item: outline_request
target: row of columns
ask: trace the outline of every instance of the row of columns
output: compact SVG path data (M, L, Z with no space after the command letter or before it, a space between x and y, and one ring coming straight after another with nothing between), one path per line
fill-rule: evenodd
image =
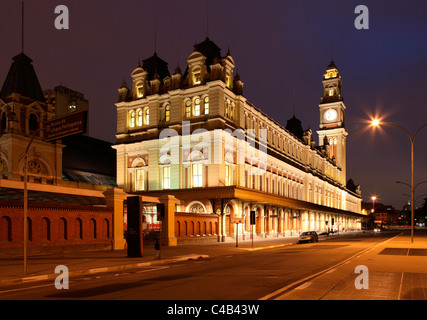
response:
M235 237L237 233L243 238L254 234L260 237L283 236L295 236L304 231L331 232L338 232L361 229L361 224L360 220L354 217L322 212L315 212L290 208L265 205L257 205L243 204L241 212L234 205L232 212L223 212L219 217L219 223L220 227L219 234L219 241L224 241L226 237ZM256 211L256 226L250 225L250 211ZM238 225L234 222L240 222Z
M218 209L218 224L219 226L218 241L225 241L225 237L235 237L237 232L237 226L239 227L238 234L249 238L252 233L260 237L279 236L296 236L303 231L311 231L325 232L361 229L361 224L360 220L354 217L328 213L307 211L291 208L247 203L229 199L221 199L221 205L215 201L214 209ZM111 189L104 193L108 207L113 209L113 250L119 250L124 248L126 241L123 237L123 201L128 195L121 190L117 189ZM163 195L158 198L156 202L165 204L165 217L162 223L161 244L167 246L177 246L177 239L175 235L175 205L180 201L171 195ZM250 211L256 211L256 226L250 225Z

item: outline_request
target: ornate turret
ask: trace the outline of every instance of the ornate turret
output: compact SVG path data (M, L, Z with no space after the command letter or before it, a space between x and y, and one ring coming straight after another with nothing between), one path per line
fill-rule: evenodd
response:
M45 98L32 63L31 59L23 53L21 53L13 58L13 62L10 69L1 91L0 94L0 98L4 98L14 93L17 93L25 97L41 102L45 102Z

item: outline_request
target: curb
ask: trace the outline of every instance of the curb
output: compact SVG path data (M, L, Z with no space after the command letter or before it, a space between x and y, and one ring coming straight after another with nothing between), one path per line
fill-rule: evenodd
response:
M277 245L266 246L262 247L246 248L238 248L240 249L250 251L255 251L269 249L283 247L296 245L296 243L292 243L294 242L290 243L289 243Z
M131 269L136 269L151 266L162 265L184 261L202 259L211 257L208 255L200 255L192 254L170 259L160 260L154 260L152 261L133 264L129 264L110 267L105 267L95 268L84 270L69 272L68 276L70 277L75 276L90 275L109 272L120 271ZM0 286L22 283L23 284L34 282L56 279L60 274L46 274L42 275L27 277L17 278L5 280L0 280Z

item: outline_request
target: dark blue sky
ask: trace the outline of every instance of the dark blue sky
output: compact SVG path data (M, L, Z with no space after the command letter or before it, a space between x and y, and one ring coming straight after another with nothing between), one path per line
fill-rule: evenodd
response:
M229 47L242 80L245 84L244 96L284 126L293 113L293 93L296 92L296 116L303 122L303 126L317 130L320 118L318 106L322 92L322 76L331 59L331 44L334 44L334 60L342 76L344 97L347 108L348 154L348 176L361 185L364 198L368 199L375 194L381 202L400 208L408 200L409 188L394 182L398 180L410 183L410 148L409 139L404 132L394 128L387 128L374 134L364 121L374 114L385 116L385 121L396 123L413 133L427 121L427 4L423 1L387 1L297 0L291 1L211 0L209 14L209 37L226 53ZM81 92L90 100L91 115L90 136L115 142L117 89L125 78L130 85L130 74L136 66L138 60L150 57L154 53L155 13L157 11L157 54L167 61L172 74L178 62L185 70L187 57L192 53L194 44L206 39L206 0L162 0L158 1L128 0L117 1L83 0L26 0L26 32L25 53L34 60L34 65L43 89L52 88L60 84ZM3 83L11 63L11 58L20 52L20 2L15 0L1 0L0 36L2 40L2 49L0 53L0 82ZM415 145L415 183L427 180L427 127L417 138ZM70 30L57 31L54 26L54 8L62 3L70 9ZM358 30L354 27L355 9L360 4L367 5L370 13L370 30ZM427 183L417 189L416 196L427 193Z

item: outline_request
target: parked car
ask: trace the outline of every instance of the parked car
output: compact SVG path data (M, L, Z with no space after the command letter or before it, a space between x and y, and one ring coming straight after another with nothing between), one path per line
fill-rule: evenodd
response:
M307 242L318 242L318 235L316 231L308 231L300 234L300 238L298 242L298 243Z

